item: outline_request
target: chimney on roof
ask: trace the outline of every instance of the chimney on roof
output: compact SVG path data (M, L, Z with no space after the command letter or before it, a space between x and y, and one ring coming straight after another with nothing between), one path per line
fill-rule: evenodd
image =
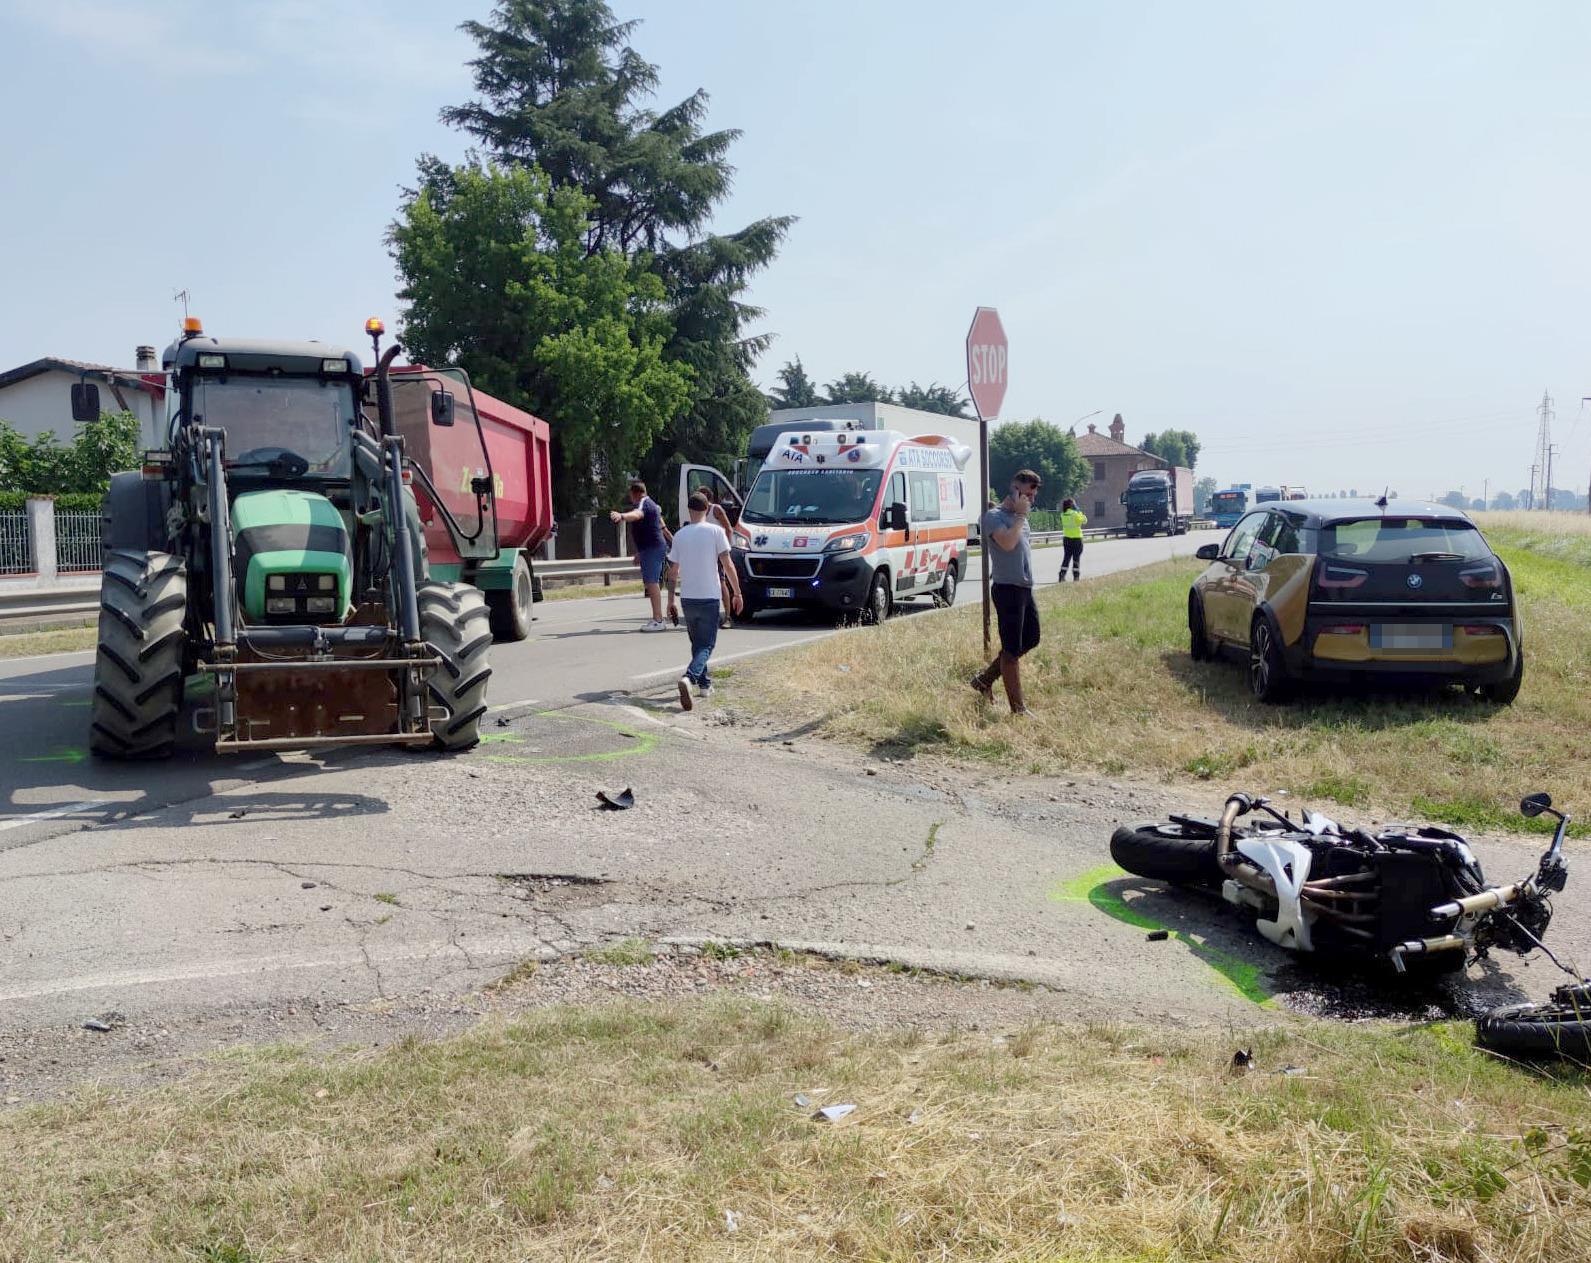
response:
M1122 416L1118 413L1114 417L1110 427L1110 435L1116 442L1124 442L1125 426Z
M1093 434L1097 432L1097 428L1094 423L1090 422L1088 425L1088 433Z
M140 372L158 372L159 368L155 348L151 345L140 345L135 348L135 369Z

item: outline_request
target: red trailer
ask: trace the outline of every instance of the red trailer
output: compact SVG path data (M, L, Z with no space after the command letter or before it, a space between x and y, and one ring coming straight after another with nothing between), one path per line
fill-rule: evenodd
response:
M395 418L409 458L426 477L415 479L416 497L427 543L431 573L442 580L469 582L485 593L497 639L522 640L531 632L532 606L543 595L530 552L546 541L553 528L549 425L545 421L471 387L466 376L457 369L434 370L416 364L391 370ZM481 514L482 499L474 489L475 480L488 475L480 460L483 440L495 495L495 513ZM479 541L461 557L438 511L432 492L466 535ZM439 410L452 420L436 423ZM452 402L440 404L438 394Z

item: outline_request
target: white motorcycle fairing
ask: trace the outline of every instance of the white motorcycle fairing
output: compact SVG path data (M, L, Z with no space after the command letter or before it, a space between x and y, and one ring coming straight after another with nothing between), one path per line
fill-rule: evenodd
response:
M1255 926L1263 936L1280 946L1295 951L1307 952L1313 949L1309 925L1302 912L1300 890L1308 878L1313 854L1305 845L1298 842L1251 837L1238 840L1236 850L1263 869L1273 880L1276 888L1278 909L1276 920L1259 919Z

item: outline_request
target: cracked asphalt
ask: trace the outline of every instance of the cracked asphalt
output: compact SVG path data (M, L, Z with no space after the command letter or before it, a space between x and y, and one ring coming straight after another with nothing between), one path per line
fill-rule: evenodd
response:
M1109 872L1106 842L1116 823L1214 803L1125 784L1070 778L1005 780L993 772L871 760L804 736L754 730L723 710L682 715L657 697L500 715L477 750L462 757L366 754L330 769L311 759L288 761L277 778L0 852L0 1035L69 1027L110 1009L146 1026L251 1006L408 1004L476 992L524 959L547 959L630 936L674 943L755 942L1039 985L1062 997L1077 1016L1196 1023L1252 1018L1299 986L1283 956L1203 899L1169 893ZM1549 968L1508 962L1479 977L1476 990L1493 999L1551 989ZM1146 941L1143 926L1112 915L1104 893L1201 944ZM1480 848L1487 863L1529 868L1531 844L1496 840ZM1586 956L1586 920L1553 926L1559 950ZM631 811L603 810L595 793L631 787L637 800Z

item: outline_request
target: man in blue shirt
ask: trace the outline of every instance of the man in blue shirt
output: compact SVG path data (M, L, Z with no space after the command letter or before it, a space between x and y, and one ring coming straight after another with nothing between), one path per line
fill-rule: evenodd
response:
M640 628L646 633L666 630L660 585L667 552L666 530L660 506L648 495L645 483L637 478L629 483L629 498L633 507L628 511L622 512L615 510L609 514L614 523L632 523L635 549L645 591L651 606L652 618Z
M1040 643L1039 615L1032 596L1033 580L1030 531L1028 517L1041 485L1037 473L1024 469L1015 473L1006 499L983 515L984 564L990 566L991 598L996 611L1002 651L970 683L986 699L991 698L995 680L1002 680L1012 715L1027 716L1018 661Z

